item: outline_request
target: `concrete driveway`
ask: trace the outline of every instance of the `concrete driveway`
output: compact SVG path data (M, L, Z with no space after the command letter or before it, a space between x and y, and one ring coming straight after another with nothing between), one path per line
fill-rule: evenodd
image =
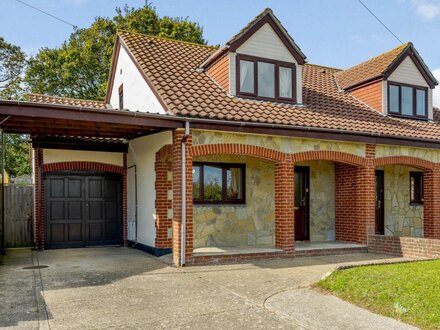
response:
M410 327L396 321L376 315L342 301L332 296L319 294L308 287L339 264L384 261L386 257L370 254L361 254L261 261L244 264L188 267L179 269L169 266L167 258L157 259L135 249L116 247L108 247L34 252L26 250L12 250L4 257L0 257L0 326L5 327L54 329L143 328L193 328L202 329L285 328L328 329L333 328L364 329L405 329ZM49 267L36 270L22 269L34 265L43 265Z

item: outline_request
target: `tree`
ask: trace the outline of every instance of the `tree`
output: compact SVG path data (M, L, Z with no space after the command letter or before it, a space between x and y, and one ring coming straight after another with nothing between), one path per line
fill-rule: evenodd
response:
M31 174L31 169L29 155L29 139L28 135L20 134L4 134L5 142L5 169L11 177L16 177L20 175L27 174ZM1 156L1 148L0 150L0 158Z
M105 96L109 71L116 33L118 29L127 31L159 36L197 43L204 44L202 28L196 23L182 18L158 17L155 8L147 2L144 7L137 9L126 6L122 9L116 7L116 14L112 19L100 17L96 18L92 25L88 28L76 30L71 34L70 38L59 47L54 49L44 48L34 57L30 59L25 79L30 92L78 98L102 100Z
M20 97L23 91L22 80L24 71L26 64L26 57L21 48L6 42L4 38L0 37L0 98L13 99Z

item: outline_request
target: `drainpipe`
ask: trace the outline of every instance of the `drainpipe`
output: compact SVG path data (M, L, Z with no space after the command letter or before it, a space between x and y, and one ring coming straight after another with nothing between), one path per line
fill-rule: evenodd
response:
M185 123L185 134L182 140L181 148L182 162L181 166L182 180L181 192L182 198L181 205L182 203L181 226L181 266L185 266L186 242L186 206L187 208L186 201L186 142L189 136L190 128L189 122L187 120Z
M127 171L133 168L134 172L134 178L135 184L134 182L135 188L134 186L135 192L135 197L134 195L135 201L135 245L137 244L138 240L138 206L137 187L137 165L135 164L136 165L132 165L127 168Z

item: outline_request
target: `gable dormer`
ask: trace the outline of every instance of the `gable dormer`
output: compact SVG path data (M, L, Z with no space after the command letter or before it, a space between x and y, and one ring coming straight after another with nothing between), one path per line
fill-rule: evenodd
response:
M438 83L414 47L412 43L407 43L387 52L346 70L338 72L335 76L340 88L349 93L374 109L385 115L416 119L433 119L433 103L432 98L433 90Z
M202 65L208 74L225 90L231 95L245 98L302 104L302 67L307 59L270 9L266 9L207 60Z

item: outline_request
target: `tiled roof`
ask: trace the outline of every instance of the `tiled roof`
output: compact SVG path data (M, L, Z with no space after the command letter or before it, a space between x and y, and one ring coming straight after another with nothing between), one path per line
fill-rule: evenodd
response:
M343 71L338 72L335 76L339 85L342 89L346 89L360 83L365 82L378 77L382 76L385 72L391 65L397 59L401 53L405 51L407 47L411 47L409 43L406 43L395 48L387 52L366 61Z
M170 113L177 115L212 119L280 124L355 132L370 134L439 140L440 134L440 125L431 122L384 116L365 105L350 95L339 90L335 81L335 75L340 70L315 65L305 64L303 71L303 100L304 106L292 105L244 99L230 96L205 73L197 69L201 63L214 52L216 48L143 35L123 32L118 35L142 69L166 105Z
M54 104L69 105L87 107L95 108L106 109L106 105L104 101L86 100L69 98L53 96L48 96L40 94L30 94L28 95L30 103L31 102L47 103Z

